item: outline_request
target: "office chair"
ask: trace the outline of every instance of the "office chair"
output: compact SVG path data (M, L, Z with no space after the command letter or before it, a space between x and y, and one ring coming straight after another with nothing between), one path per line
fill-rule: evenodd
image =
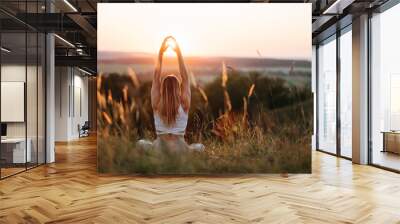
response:
M89 136L90 125L89 121L85 121L85 122L80 128L79 126L81 125L78 125L79 133L79 138L81 137L85 137Z

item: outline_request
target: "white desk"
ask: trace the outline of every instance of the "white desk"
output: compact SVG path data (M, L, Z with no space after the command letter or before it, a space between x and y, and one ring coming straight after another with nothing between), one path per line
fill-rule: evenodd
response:
M1 139L2 148L3 147L13 147L12 150L13 151L12 156L12 163L20 163L31 162L31 145L32 143L30 138L27 138L27 142L26 153L25 152L25 138L4 138L6 139Z

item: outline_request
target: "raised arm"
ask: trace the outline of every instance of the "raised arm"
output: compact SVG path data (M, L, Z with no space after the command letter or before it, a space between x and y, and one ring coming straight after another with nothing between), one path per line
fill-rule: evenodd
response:
M168 46L167 47L167 42L170 37L166 37L163 42L160 48L157 60L156 66L153 77L151 92L151 101L153 110L157 110L160 98L160 78L161 74L162 66L163 55Z
M190 109L191 95L190 82L189 78L184 61L181 51L178 44L177 44L175 40L175 49L174 49L177 54L177 56L179 67L179 71L182 78L182 84L181 91L182 101L183 107L186 112Z

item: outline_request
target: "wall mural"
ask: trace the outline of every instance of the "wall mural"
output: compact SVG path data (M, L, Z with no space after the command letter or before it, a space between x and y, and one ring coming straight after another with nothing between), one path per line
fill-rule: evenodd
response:
M98 171L102 173L185 174L273 173L311 173L311 139L313 124L313 96L311 90L311 4L120 4L104 3L98 5L98 70L100 74L98 80Z

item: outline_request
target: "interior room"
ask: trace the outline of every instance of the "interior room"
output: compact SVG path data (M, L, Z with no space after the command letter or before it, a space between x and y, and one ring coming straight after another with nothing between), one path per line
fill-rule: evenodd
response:
M273 153L291 149L286 142L300 142L301 129L289 129L279 123L270 128L272 114L277 116L285 114L265 109L264 123L270 132L293 131L284 138L259 138L254 141L254 136L263 136L261 131L252 132L247 141L235 142L255 123L245 122L252 119L253 102L272 93L277 89L260 89L260 83L279 83L278 79L263 79L262 73L253 73L254 86L238 72L228 59L211 65L208 70L218 71L214 86L202 89L203 80L192 74L187 84L192 91L190 97L202 100L204 107L193 106L188 115L211 108L212 103L220 105L215 114L237 107L235 113L243 116L235 120L229 115L218 117L223 126L213 120L202 127L209 130L209 136L196 137L194 143L205 143L203 150L212 158L219 158L219 151L209 149L223 145L224 131L233 133L230 146L224 149L229 152L239 145L253 156L248 164L263 161L283 167L279 172L247 173L242 163L236 163L235 173L197 174L148 174L148 163L135 160L128 162L137 169L102 171L98 164L120 164L137 151L130 151L139 142L145 146L154 142L139 141L158 137L160 133L146 133L156 128L151 94L153 81L138 78L156 74L157 59L139 50L145 45L134 39L142 34L151 33L145 19L125 20L124 24L134 24L142 30L131 33L132 43L126 44L126 49L98 54L100 35L100 4L122 4L148 6L165 1L126 0L0 0L0 117L1 133L0 156L0 223L348 223L400 223L400 100L400 66L398 54L400 47L398 25L400 21L400 2L396 0L302 0L234 1L244 5L283 4L304 4L310 8L309 27L311 62L307 64L307 92L309 111L299 110L291 113L291 118L305 117L310 131L303 142L311 158L306 165L310 172L296 173L282 162L296 157L293 152L277 158L269 151L256 151L253 142L276 146ZM212 32L223 44L205 45L234 51L244 46L250 48L249 58L260 63L269 50L253 49L253 42L233 47L223 33L238 26L228 23ZM126 138L107 143L112 146L107 155L112 160L102 160L98 145L117 133ZM285 80L299 78L293 73L303 62L299 59L284 63ZM276 38L273 47L292 48L286 38L295 38L294 34ZM229 107L230 93L242 86L248 87ZM158 163L157 155L145 149L134 155L146 155L147 161ZM127 78L116 75L106 81L102 70L108 66L108 70L126 74ZM283 21L293 25L283 9L273 25L279 27ZM264 37L246 32L246 27L240 27L239 37L251 36L263 43ZM114 87L115 95L103 86L118 83L122 78L134 91L123 85ZM121 125L126 117L139 124L133 129L123 129ZM190 7L197 7L199 24L204 20L200 14L210 15L209 11L201 11L199 5L188 2ZM147 64L139 69L118 69L121 64L132 66L141 63ZM188 136L185 126L183 135L178 138L184 142L196 135ZM159 52L161 41L155 39L154 56ZM183 5L164 3L175 12ZM191 50L189 42L182 41L182 51ZM258 24L265 21L250 15L244 21L256 20ZM110 16L123 17L122 10L111 12ZM126 37L119 34L120 42L110 46L121 46ZM139 125L146 119L153 122L145 128ZM217 101L213 102L210 94L215 89L217 93ZM168 48L177 54L178 48L166 43ZM231 161L240 162L240 150ZM234 126L232 120L243 122L244 126ZM139 49L135 54L127 51L133 47ZM122 23L114 24L116 30L123 28ZM139 104L151 110L137 110ZM201 165L208 169L214 163L205 163ZM288 85L284 84L277 87L287 91ZM269 63L264 72L274 70ZM228 83L236 78L236 88ZM103 106L117 105L113 111ZM228 166L221 161L219 171ZM182 80L174 76L180 88ZM164 29L180 25L179 21ZM205 141L211 137L222 140ZM298 128L300 122L291 122ZM105 32L112 37L117 33ZM233 16L240 21L242 15ZM297 27L299 33L304 31L301 27ZM141 68L147 72L139 75ZM196 121L205 118L198 116Z
M89 103L88 102L88 83L90 79L84 70L74 67L60 67L55 68L57 74L55 82L56 84L55 100L56 104L56 125L55 142L65 142L83 137L87 134L81 133L80 134L82 126L89 123L88 110Z
M400 127L400 102L398 99L400 92L400 67L397 62L395 55L400 49L396 42L400 36L398 32L395 32L391 29L400 18L400 6L398 5L382 13L374 14L371 19L372 41L371 46L372 56L371 89L371 115L372 163L381 166L396 170L400 170L400 154L399 149L400 137L399 133Z
M27 28L22 25L18 25L14 31L4 32L1 33L1 42L2 46L1 55L1 134L1 178L6 177L32 168L45 163L45 105L44 101L45 97L45 76L44 72L45 60L44 54L45 40L44 34L38 32L32 28ZM3 19L7 18L6 14L2 14Z

